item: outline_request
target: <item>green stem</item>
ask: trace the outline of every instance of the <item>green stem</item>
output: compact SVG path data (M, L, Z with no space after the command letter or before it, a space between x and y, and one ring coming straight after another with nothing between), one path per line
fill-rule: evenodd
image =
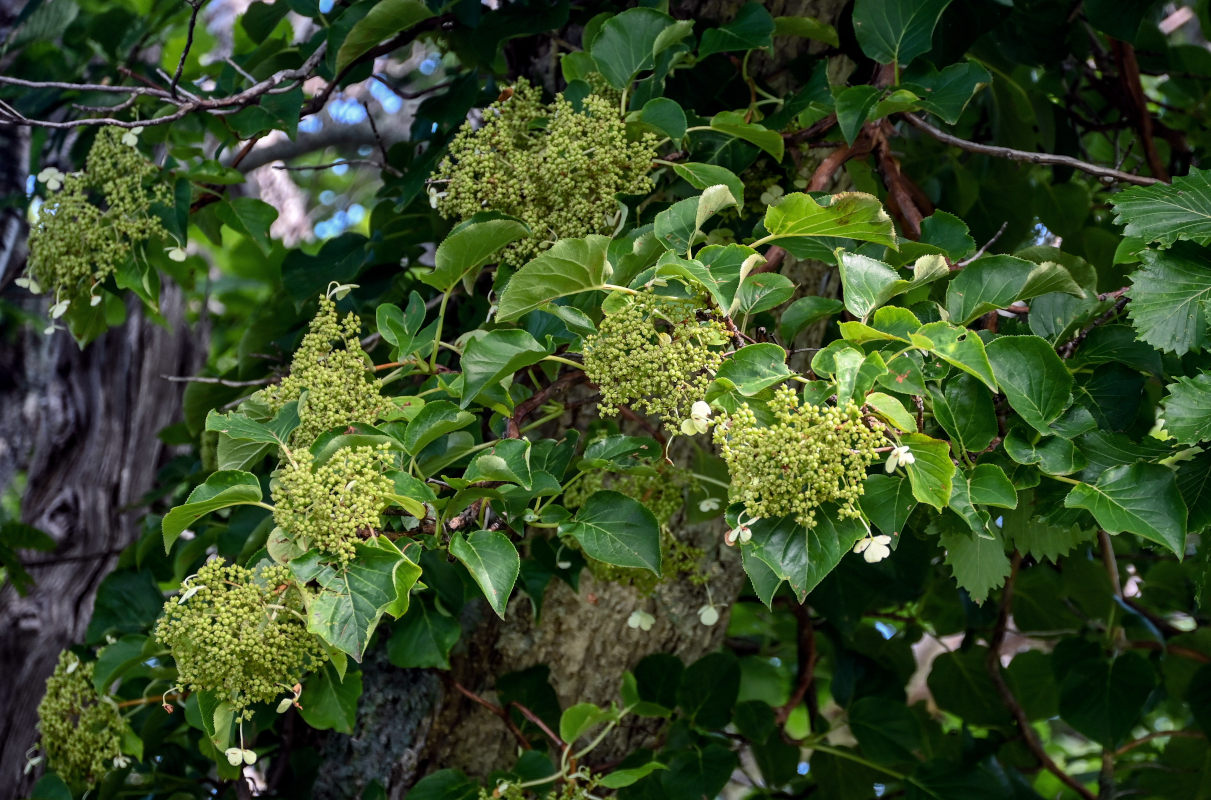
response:
M1082 482L1062 475L1048 475L1046 476L1054 480L1070 484L1076 486L1082 485Z
M251 504L269 511L274 512L276 507L265 503L261 501L257 501Z
M612 284L602 284L602 290L607 291L617 291L633 295L638 295L642 293L639 291L625 287Z
M447 291L443 295L439 310L434 337L434 343L429 363L429 371L434 372L436 368L436 360L440 347L445 315L449 298L451 292Z
M557 411L555 411L539 419L532 422L518 431L521 433L525 433L540 426L560 417L564 413L564 409L562 407Z
M851 761L863 765L870 769L877 771L904 782L915 783L909 776L870 761L849 751L822 744L811 744L806 746L813 750Z
M547 355L541 360L555 362L575 367L583 371L584 368L582 364L560 356L552 355Z

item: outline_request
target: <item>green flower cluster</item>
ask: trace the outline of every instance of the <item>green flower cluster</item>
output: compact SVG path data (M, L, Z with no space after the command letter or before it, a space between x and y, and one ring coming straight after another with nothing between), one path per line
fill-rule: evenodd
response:
M108 698L102 698L93 686L94 663L85 663L69 651L62 651L53 674L46 682L46 693L38 708L41 745L46 754L48 765L69 783L94 783L123 760L120 748L126 726L116 704Z
M679 431L682 420L688 417L693 403L703 399L707 388L724 357L720 346L728 341L725 328L717 316L699 311L696 304L641 292L630 304L604 318L597 332L586 338L584 344L584 370L601 391L599 410L604 416L617 413L617 406L626 405L639 412L659 416L670 431Z
M522 79L514 87L511 95L485 108L483 126L476 130L468 122L456 135L432 179L431 198L435 208L446 218L464 219L488 209L516 216L528 224L533 235L511 245L504 253L503 262L518 267L559 239L613 231L618 206L615 194L644 194L653 186L647 174L656 155L654 134L647 133L638 141L629 141L616 104L594 93L583 99L580 112L561 94L550 104L541 103L541 90Z
M325 661L327 653L319 639L307 631L299 592L293 588L289 570L282 566L260 566L250 569L215 559L206 563L192 579L187 579L179 595L167 601L155 631L156 640L169 647L176 662L181 685L190 689L214 692L232 704L239 720L252 717L251 703L272 701Z
M360 322L352 312L340 321L333 301L325 296L320 298L319 309L293 358L290 373L278 384L262 390L253 396L265 403L274 414L290 401L302 399L299 410L300 424L291 435L293 444L307 446L326 431L353 423L373 423L386 405L381 393L381 381L368 372L368 360L359 342Z
M317 466L308 451L298 451L279 469L272 487L275 523L292 537L301 540L304 547L315 547L341 564L347 563L355 554L354 546L364 532L377 531L380 526L380 514L388 495L394 491L394 482L383 473L395 467L389 445L347 447L337 451L323 464Z
M747 515L756 518L794 515L798 522L810 528L815 519L815 508L826 502L838 503L841 517L858 517L857 501L863 494L867 466L879 459L874 449L884 444L882 433L866 427L859 407L851 403L841 407L801 405L797 393L785 385L778 388L769 405L776 421L770 426L760 426L747 403L715 428L714 436L731 474L731 501L744 503Z
M149 213L154 203L171 204L171 184L158 179L159 170L126 141L133 138L117 128L104 128L98 133L87 158L84 172L66 175L56 174L54 186L61 183L63 187L42 205L29 234L29 273L31 290L49 292L64 311L69 304L89 304L97 286L131 257L134 248L151 238L168 235L160 220Z

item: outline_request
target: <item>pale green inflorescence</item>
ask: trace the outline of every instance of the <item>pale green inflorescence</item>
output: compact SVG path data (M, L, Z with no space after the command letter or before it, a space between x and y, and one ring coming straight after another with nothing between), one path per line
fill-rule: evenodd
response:
M586 337L584 344L584 369L589 378L598 385L601 395L599 410L604 415L617 414L617 407L625 405L639 412L659 416L670 431L678 431L682 420L688 417L694 402L702 400L707 388L724 357L720 345L727 341L726 331L718 317L705 312L699 313L697 304L643 293L625 307L604 317L597 333Z
M295 445L308 446L321 434L331 429L355 423L373 423L386 405L381 393L381 381L368 372L368 362L359 342L360 322L352 312L340 321L333 300L321 296L318 311L293 358L290 373L280 383L260 391L254 396L267 404L274 414L290 401L299 400L304 390L308 393L299 407L300 424L291 437Z
M132 256L133 249L149 239L168 235L160 220L150 214L153 204L171 204L171 184L157 179L159 169L123 140L124 133L116 128L103 128L98 134L87 157L85 171L61 177L62 187L41 206L29 236L29 272L38 287L59 301L88 304L98 285Z
M251 569L214 559L206 563L193 578L184 583L181 594L168 600L155 631L156 640L169 647L176 662L181 685L193 690L210 691L232 704L239 720L252 717L251 703L274 701L327 659L321 640L307 631L300 598L286 567L264 565Z
M115 767L114 761L121 758L120 748L125 725L118 708L112 700L100 697L93 684L94 662L85 663L68 650L60 654L56 668L46 684L46 693L38 708L41 745L46 754L48 766L70 783L92 784Z
M387 444L376 446L359 446L340 449L325 463L317 466L309 452L299 451L279 469L272 487L275 523L306 546L313 547L343 565L355 556L355 544L360 538L378 530L381 512L394 488L393 481L384 474L395 466Z
M584 98L579 111L561 94L550 105L541 103L541 90L522 79L514 87L511 95L494 103L484 110L484 124L476 130L467 122L450 143L449 153L433 176L431 192L436 209L445 217L462 220L489 209L518 217L528 224L533 235L509 246L504 252L503 262L517 267L559 239L613 231L619 206L615 194L645 194L653 186L647 174L656 155L654 134L646 133L637 141L629 141L616 104L595 93Z
M801 404L797 394L787 386L779 387L769 405L775 419L772 425L760 426L747 403L715 427L714 436L731 474L731 500L744 503L746 513L755 519L793 515L799 523L809 527L815 522L815 509L824 503L835 502L842 517L859 517L857 502L863 493L867 466L880 458L874 450L884 443L882 434L866 425L859 407L851 403L841 407Z

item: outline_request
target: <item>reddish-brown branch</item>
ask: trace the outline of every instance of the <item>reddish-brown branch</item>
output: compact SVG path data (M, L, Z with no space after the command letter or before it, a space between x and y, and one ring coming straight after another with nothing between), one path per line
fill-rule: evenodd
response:
M469 699L478 704L502 720L522 748L526 750L532 749L532 745L524 734L513 721L505 709L481 697L463 686L456 680L449 678L448 682L459 692Z
M565 742L549 728L544 721L540 718L531 710L519 702L513 701L509 705L517 710L528 720L539 728L551 741L561 753L569 748L569 744Z
M1150 169L1156 177L1165 182L1169 182L1169 174L1157 151L1153 135L1153 121L1147 106L1147 100L1141 83L1139 67L1133 46L1128 43L1111 39L1111 45L1120 76L1132 105L1134 114L1134 124L1138 131Z
M1040 763L1046 769L1085 800L1096 800L1095 795L1087 788L1057 765L1046 752L1025 711L1006 682L1001 668L1001 651L1011 613L1014 583L1021 564L1021 554L1014 550L1010 574L1006 580L996 622L990 639L986 667L994 685L1003 702L1015 719L1026 746Z
M877 165L884 184L889 194L888 198L890 210L900 220L902 232L909 238L915 240L920 238L921 224L925 216L933 212L928 200L913 183L902 174L899 162L891 151L888 134L892 132L890 125L885 118L872 132Z
M817 657L814 628L809 611L805 605L793 604L790 607L797 624L797 662L795 687L788 701L777 710L776 719L779 727L783 726L795 708L806 699L808 703L808 719L810 728L816 715L814 687L814 671Z
M520 438L520 426L527 416L550 399L553 395L564 392L585 379L585 373L581 370L571 370L562 374L558 379L517 406L512 416L508 422L506 434L508 438Z

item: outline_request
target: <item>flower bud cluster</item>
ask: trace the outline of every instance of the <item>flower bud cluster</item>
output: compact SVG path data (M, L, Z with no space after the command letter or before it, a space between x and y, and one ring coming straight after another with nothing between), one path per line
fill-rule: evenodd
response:
M467 122L451 142L448 154L432 177L430 195L435 208L446 218L464 219L488 209L516 216L528 224L533 235L509 246L504 252L503 262L517 267L559 239L613 231L619 206L615 194L645 194L653 186L647 174L656 155L654 134L646 133L637 141L629 141L616 104L594 93L584 98L579 111L561 94L550 104L541 103L541 90L522 79L514 87L511 95L490 105L483 113L484 124L476 130Z
M381 393L381 381L368 372L368 362L359 340L360 322L352 312L340 321L333 300L325 296L320 298L319 309L292 360L291 371L280 383L260 391L256 396L267 404L274 413L291 401L300 399L304 390L308 393L299 408L300 424L292 436L292 443L307 446L326 431L353 423L373 423L386 405Z
M387 444L376 446L347 447L337 451L323 465L316 465L309 451L298 451L280 469L272 486L275 523L305 547L314 547L342 565L355 556L354 546L361 536L379 529L381 512L394 488L393 481L384 474L395 465Z
M180 684L192 690L213 691L233 705L240 720L252 717L251 703L270 702L283 693L283 686L292 686L326 660L326 652L319 638L307 631L301 599L286 566L262 566L250 569L215 559L206 563L192 579L187 579L181 594L168 600L155 631L156 640L170 648L178 669Z
M160 220L150 214L152 204L171 203L171 184L158 178L159 169L122 140L123 133L117 128L104 128L98 133L87 158L84 172L65 175L57 172L46 185L60 187L41 207L29 234L29 283L31 290L48 292L59 304L90 303L98 285L130 258L135 247L152 238L168 235Z
M695 402L700 401L724 357L720 345L727 342L727 333L717 316L701 313L695 304L641 292L629 305L603 318L597 333L587 336L584 343L584 370L601 391L599 410L602 415L616 414L618 406L626 405L638 412L659 416L671 432L681 431L681 422L690 416Z
M48 766L70 783L93 784L113 768L115 760L121 760L121 744L125 724L115 703L110 699L101 697L93 686L94 662L85 663L68 650L60 654L56 668L46 684L46 693L38 708L41 745L46 754Z
M809 527L815 522L815 508L826 502L838 503L842 517L856 517L860 513L855 503L863 494L867 466L880 458L874 450L882 444L882 434L865 426L859 406L850 403L842 407L801 405L797 394L787 386L780 386L769 406L776 420L769 426L759 426L751 408L745 404L715 429L714 436L731 473L731 500L744 503L746 513L752 518L794 516L799 523Z

